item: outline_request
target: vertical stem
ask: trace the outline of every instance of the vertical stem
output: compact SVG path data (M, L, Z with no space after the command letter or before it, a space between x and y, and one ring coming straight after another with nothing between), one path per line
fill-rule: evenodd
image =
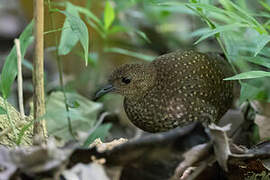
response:
M64 101L66 110L68 114L67 116L68 126L69 131L72 137L75 138L75 134L73 132L72 127L72 123L71 121L69 108L68 104L68 100L65 89L63 78L63 68L62 63L60 57L58 53L58 49L56 49L56 55L57 63L59 74L60 86L64 96ZM55 29L55 26L51 10L51 2L50 0L46 0L48 1L48 4L50 16L51 25L53 30ZM55 46L58 48L59 45L57 37L55 37Z
M34 95L33 102L34 100L34 119L36 119L42 117L45 113L44 87L44 39L43 35L44 31L44 4L43 0L34 0L34 10L35 26L34 30L35 42L34 65L33 73ZM36 121L34 124L34 136L33 143L36 144L41 144L42 142L46 142L46 138L47 134L45 121L46 120L42 119L40 121Z
M18 74L17 78L18 90L18 94L19 108L22 119L23 118L25 117L24 107L23 100L23 88L22 71L21 64L22 60L20 44L20 41L17 39L14 40L15 43L17 55L17 64Z

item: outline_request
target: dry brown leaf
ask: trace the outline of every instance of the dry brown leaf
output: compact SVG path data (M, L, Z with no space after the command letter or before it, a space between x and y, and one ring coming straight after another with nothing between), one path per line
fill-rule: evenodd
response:
M228 171L227 161L229 156L231 153L229 144L229 140L226 134L226 131L229 131L231 126L231 124L229 124L223 127L220 127L214 124L210 124L209 127L211 138L213 142L214 149L215 155L220 166L226 171Z

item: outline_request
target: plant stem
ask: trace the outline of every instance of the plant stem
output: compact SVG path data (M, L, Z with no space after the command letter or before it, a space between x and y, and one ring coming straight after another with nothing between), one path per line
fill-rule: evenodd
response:
M43 37L44 29L44 4L43 0L35 0L34 3L34 12L35 26L34 30L35 42L34 48L35 46L34 58L33 75L34 95L33 99L34 105L34 119L41 117L45 114L45 108L44 87L44 35ZM40 144L47 141L46 140L47 133L46 126L44 118L42 120L34 123L34 130L33 128L34 136L33 143L36 144Z
M63 79L63 68L61 59L58 53L58 49L56 49L56 55L57 63L59 74L60 86L64 96L64 101L66 110L68 114L67 116L68 126L69 131L72 137L75 138L75 136L72 129L72 125L71 121L69 108L68 104L68 100L65 89ZM47 0L49 9L51 23L52 29L55 29L55 26L51 10L51 1L49 0ZM53 38L55 39L55 46L58 47L59 45L58 40L57 38Z
M70 28L71 27L68 27L64 28L59 28L52 30L44 32L44 36L45 35L52 33L57 32Z

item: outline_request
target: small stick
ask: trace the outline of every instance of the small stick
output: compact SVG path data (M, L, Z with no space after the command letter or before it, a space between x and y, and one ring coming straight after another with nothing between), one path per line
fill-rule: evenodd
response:
M24 120L25 116L23 100L23 85L22 70L21 65L22 59L20 45L20 41L17 39L14 40L15 43L17 55L17 64L18 74L17 78L18 88L18 92L19 108L22 119L23 118Z

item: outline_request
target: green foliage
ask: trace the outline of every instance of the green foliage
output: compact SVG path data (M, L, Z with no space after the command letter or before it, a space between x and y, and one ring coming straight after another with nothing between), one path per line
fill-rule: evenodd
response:
M64 100L63 92L54 92L48 97L46 105L46 111L47 109L46 116L47 126L49 135L53 135L66 141L73 139L69 132L68 127L67 116L71 117L71 122L72 128L74 132L82 131L87 132L93 127L96 121L98 112L102 106L100 103L95 103L87 99L76 93L72 93L70 92L66 93L69 101L69 105L70 109L69 114L66 111Z
M214 35L227 31L231 31L235 29L237 29L241 27L248 27L247 25L235 23L236 24L230 24L221 26L217 26L213 29L207 29L207 30L206 32L204 28L202 34L202 36L193 44L197 44L206 39ZM198 32L197 34L199 35Z
M73 38L72 41L73 40L79 39L80 42L84 50L84 59L87 66L88 60L89 42L88 31L87 27L83 21L78 17L78 13L77 12L71 3L67 3L67 10L65 11L62 11L58 9L54 9L57 11L64 14L66 17L71 29L69 32ZM66 33L62 33L63 38L61 37L62 42L68 43L66 44L64 44L62 43L62 47L68 47L68 50L63 49L59 50L60 52L65 53L70 51L75 44L73 41L70 45L70 39L66 39L69 38L66 34L67 32ZM70 12L67 11L68 9ZM77 36L75 39L74 38L76 36Z
M60 42L58 49L58 54L61 55L66 55L71 52L72 48L76 45L79 40L79 38L77 34L77 32L73 31L70 25L68 18L66 18L64 23L63 28L61 35ZM79 18L79 14L77 10L71 3L67 3L66 11L70 14L72 14L74 17Z
M23 127L20 131L18 135L18 138L16 140L16 144L19 145L20 145L24 136L26 131L32 126L33 126L33 125L35 121L34 119L32 120L27 124L24 126Z
M104 24L105 30L108 30L112 24L115 18L114 8L112 7L111 3L107 0L105 5L104 16Z
M269 79L266 78L270 76L269 67L269 48L268 44L270 40L269 27L269 22L257 17L265 17L269 18L270 14L266 11L270 10L269 5L263 1L258 2L266 9L262 12L253 12L257 10L248 7L245 0L240 1L222 0L211 1L191 0L186 3L173 1L157 4L160 6L170 6L185 7L192 10L197 15L207 24L209 28L204 27L193 32L191 36L200 36L198 40L194 43L197 44L207 39L214 36L217 40L221 48L234 69L236 74L235 76L224 79L227 80L239 80L241 85L241 91L240 102L256 99L258 100L269 101L268 95L270 92L270 87L265 84ZM250 63L259 65L267 69L267 70L259 68L255 66L251 66ZM260 86L253 85L259 82ZM235 70L240 69L240 73ZM247 79L251 79L248 82Z
M2 114L6 114L6 110L2 107L0 105L0 116Z
M78 6L76 6L76 7L80 13L84 14L86 18L86 22L105 40L106 43L109 39L109 35L113 35L119 33L123 33L133 32L135 33L142 38L147 42L151 42L148 38L145 33L137 29L135 29L131 27L122 26L117 24L113 25L116 19L115 10L112 5L110 1L106 1L104 10L103 21L101 20L88 9ZM132 52L132 51L124 49L117 47L107 47L105 43L104 51L107 52L112 52L121 54L138 58L140 59L149 61L154 59L150 57L150 58L145 55L140 55L141 53Z
M2 69L0 84L2 95L5 99L7 99L10 93L11 89L11 87L17 75L17 58L16 49L15 44L7 57L5 61L4 65ZM22 58L23 58L25 54L28 47L33 41L32 31L34 22L32 20L32 22L28 24L28 26L24 29L23 33L19 36L21 50Z
M270 77L270 72L262 71L248 71L250 72L245 72L235 75L235 76L224 79L225 80L234 80L249 79L257 78L266 77Z
M268 35L260 35L262 36L258 36L260 37L256 39L254 43L256 44L255 53L254 51L254 56L257 56L260 52L266 45L270 40L270 36Z
M83 145L83 147L87 148L95 139L100 138L103 142L104 140L104 139L112 125L113 124L107 123L105 124L103 124L98 127L95 131L88 136Z
M141 59L145 60L146 61L151 61L155 58L153 56L145 55L143 54L130 51L120 48L107 48L106 47L105 52L112 52L121 54L135 57Z
M71 51L78 41L79 39L84 49L84 58L87 65L86 55L86 42L83 42L83 39L88 40L88 36L86 36L86 32L87 28L84 27L83 22L80 17L78 13L84 14L87 24L90 25L107 43L109 36L117 33L126 32L124 33L132 32L136 33L136 34L147 42L151 42L148 38L145 33L137 29L132 28L119 25L113 25L116 19L115 10L112 5L111 1L106 1L104 9L103 21L94 14L88 9L80 6L77 6L68 2L64 4L67 10L63 11L56 9L52 9L62 13L67 17L63 26L62 31L60 43L58 50L59 55L65 55L71 52ZM140 53L133 52L125 49L119 48L122 51L116 50L118 51L110 51L113 52L118 53L138 58L145 60L151 59L143 55L139 55ZM111 48L105 47L104 51ZM87 59L90 60L92 59L88 57ZM60 5L63 6L63 4Z
M241 95L239 99L239 103L241 104L245 101L249 100L250 101L255 99L261 101L270 101L269 90L268 90L262 85L268 82L266 81L256 81L254 80L250 82L245 82L241 83L241 91L240 93Z

